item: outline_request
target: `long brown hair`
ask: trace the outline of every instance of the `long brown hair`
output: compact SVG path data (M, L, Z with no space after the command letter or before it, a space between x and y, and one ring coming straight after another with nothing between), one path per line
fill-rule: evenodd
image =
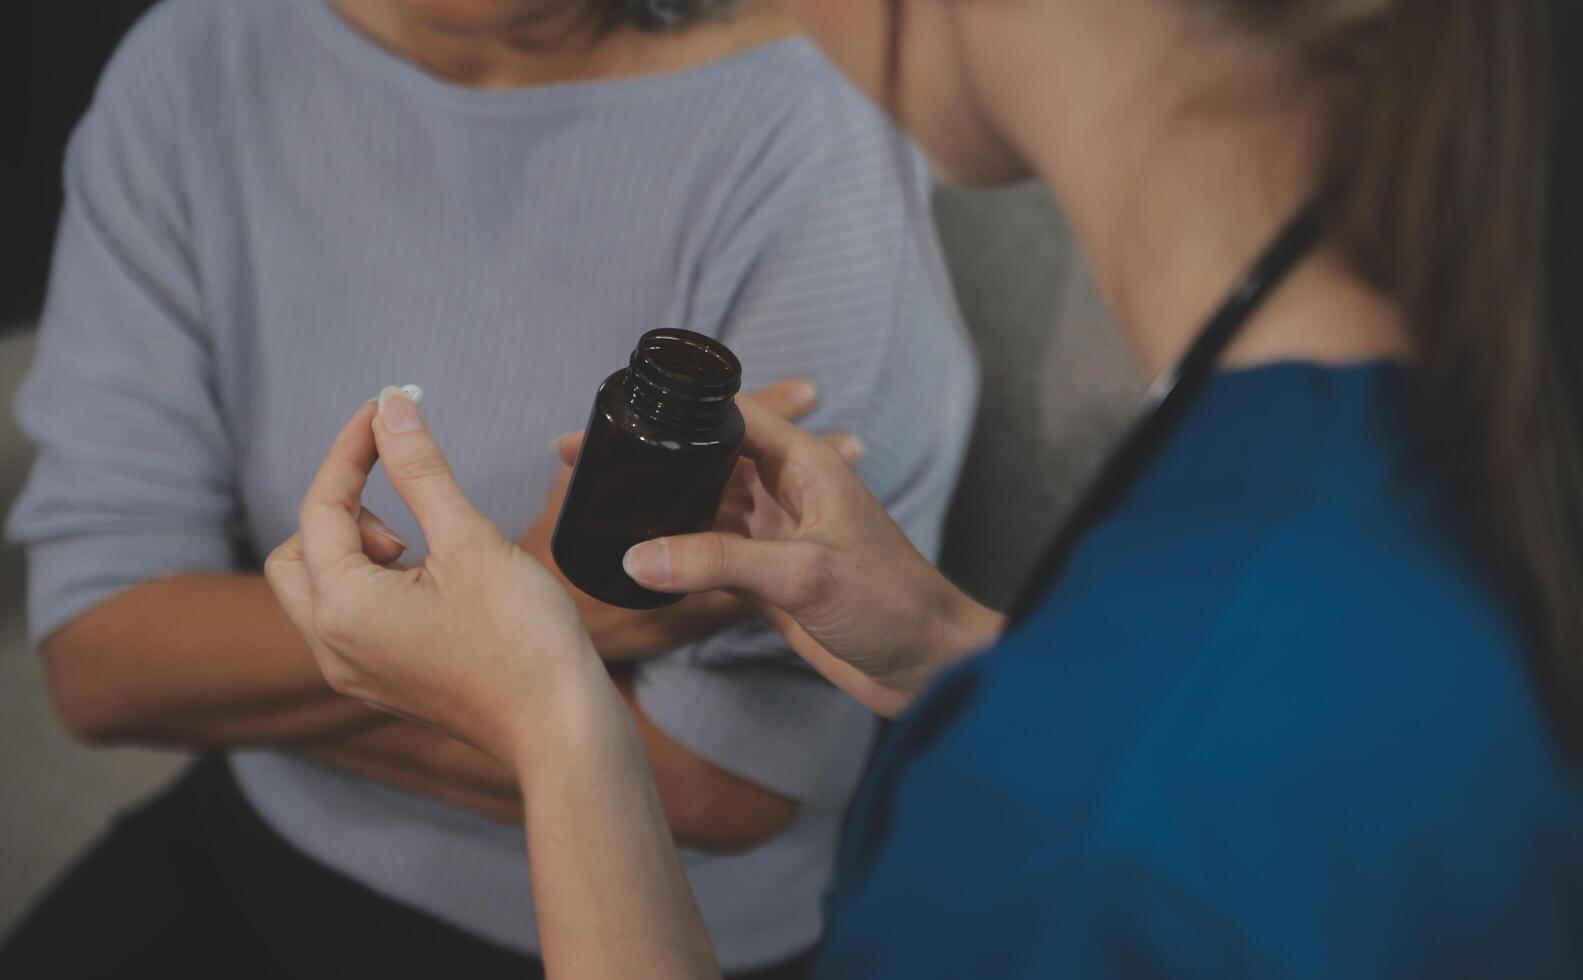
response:
M1566 0L1199 0L1228 8L1257 29L1279 31L1296 44L1303 69L1341 77L1345 93L1332 120L1330 174L1345 190L1335 232L1360 273L1401 306L1417 345L1414 401L1422 439L1459 493L1461 506L1500 582L1517 603L1529 629L1534 669L1559 734L1576 755L1583 755L1583 310L1578 302L1579 254L1575 187L1583 172L1560 157L1579 136L1578 93L1561 82Z
M1225 25L1287 47L1298 85L1318 85L1331 109L1328 158L1320 182L1340 189L1332 230L1360 274L1401 306L1415 340L1414 400L1422 441L1446 473L1498 583L1513 598L1527 628L1534 670L1559 736L1576 757L1583 760L1583 207L1583 158L1583 85L1562 81L1568 58L1583 58L1576 0L1184 0ZM886 73L892 112L899 113L899 51L905 2L889 0L890 33Z

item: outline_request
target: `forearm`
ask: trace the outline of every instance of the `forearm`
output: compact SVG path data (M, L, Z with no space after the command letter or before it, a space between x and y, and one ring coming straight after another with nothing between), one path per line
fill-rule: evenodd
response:
M711 851L732 852L755 846L783 831L799 813L800 803L716 766L670 737L650 720L642 709L630 681L618 677L617 688L632 717L642 743L665 816L677 843Z
M514 775L494 759L470 745L414 723L392 718L389 723L306 747L307 754L325 764L407 792L426 796L504 823L519 823L522 818L521 794Z
M696 978L719 976L710 944L675 847L641 736L612 686L588 682L560 704L564 722L550 722L560 730L553 740L534 735L518 752L516 766L521 776L536 914L547 972L556 978L632 976L659 978Z
M46 642L44 652L51 690L64 723L80 736L98 741L131 741L194 748L301 741L332 736L384 721L387 717L329 690L300 633L290 624L260 574L213 573L178 576L141 584L110 599L74 620Z
M516 775L487 754L467 744L409 722L394 719L391 723L308 747L309 754L327 764L406 791L426 795L499 821L516 822L522 819L521 794ZM717 767L668 737L643 714L629 683L617 681L618 690L635 723L658 790L665 819L673 837L682 844L710 850L731 851L753 846L781 831L797 814L799 804Z
M179 576L141 584L106 601L63 628L46 643L45 661L58 711L66 725L81 737L101 743L133 742L185 748L207 748L262 744L293 744L329 764L405 790L426 795L505 821L519 820L520 808L514 776L475 748L388 716L330 690L299 631L291 624L260 574L212 573ZM642 717L629 688L623 687L661 781L664 808L676 838L690 845L725 851L751 846L778 832L796 815L797 804L745 781L688 752Z

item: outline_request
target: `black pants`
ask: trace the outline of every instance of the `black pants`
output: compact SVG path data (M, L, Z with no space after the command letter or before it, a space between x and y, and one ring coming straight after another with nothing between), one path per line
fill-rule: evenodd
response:
M0 951L0 978L86 980L103 977L220 978L231 979L336 977L534 978L544 975L539 961L487 943L385 898L303 855L265 825L244 799L222 759L204 759L160 795L118 819L109 835L78 862L22 923ZM743 976L761 980L793 980L807 975L806 957L792 964Z

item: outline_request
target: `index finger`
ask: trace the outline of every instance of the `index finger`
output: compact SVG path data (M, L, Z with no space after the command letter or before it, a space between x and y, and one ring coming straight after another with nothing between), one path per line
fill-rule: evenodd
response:
M792 421L798 420L811 412L818 400L817 388L810 380L803 378L788 378L771 384L742 397L768 409L779 417Z
M833 480L854 461L863 455L861 442L853 435L841 434L838 439L847 445L840 449L824 438L812 434L748 399L738 399L746 427L741 454L756 465L760 481L775 498L795 512L799 509L798 500L809 485Z
M801 439L817 440L796 425L761 405L752 398L739 398L736 403L743 417L746 428L741 450L743 455L762 465L784 462Z
M333 441L299 508L299 523L305 564L314 587L318 590L331 570L344 565L372 563L365 554L357 519L361 511L361 498L369 475L378 457L371 425L376 409L374 403L367 403L356 412Z

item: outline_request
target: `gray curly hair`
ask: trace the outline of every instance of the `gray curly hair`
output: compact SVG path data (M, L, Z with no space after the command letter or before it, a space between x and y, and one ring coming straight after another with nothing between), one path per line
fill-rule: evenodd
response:
M632 24L646 31L658 32L681 27L711 16L718 16L739 4L742 0L596 0L595 4L613 22Z

